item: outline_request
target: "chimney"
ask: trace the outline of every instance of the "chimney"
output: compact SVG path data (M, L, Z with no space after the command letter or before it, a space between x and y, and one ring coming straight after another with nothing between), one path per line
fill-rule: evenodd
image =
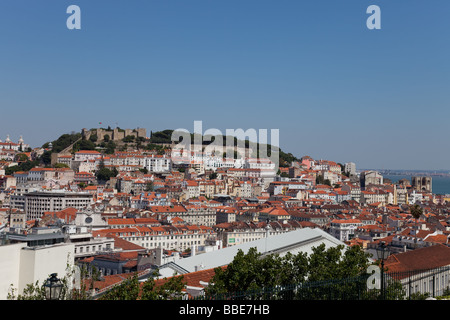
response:
M159 266L163 264L163 249L162 247L158 247L156 250L156 259L155 263L158 267Z
M202 264L195 266L195 271L199 271L204 269L204 265Z

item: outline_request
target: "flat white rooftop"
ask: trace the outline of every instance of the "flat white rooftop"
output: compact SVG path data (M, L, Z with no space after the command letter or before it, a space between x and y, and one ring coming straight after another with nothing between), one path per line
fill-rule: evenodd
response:
M326 248L341 245L347 246L347 245L320 229L316 228L305 228L297 230L242 244L229 247L215 251L205 253L178 260L170 263L163 267L159 270L162 277L168 277L173 276L175 271L179 274L182 269L186 273L195 272L199 266L204 270L227 265L232 262L236 254L241 250L246 254L250 248L255 247L257 251L263 254L270 254L275 253L282 256L288 252L295 254L303 251L309 255L312 253L312 249L324 243Z

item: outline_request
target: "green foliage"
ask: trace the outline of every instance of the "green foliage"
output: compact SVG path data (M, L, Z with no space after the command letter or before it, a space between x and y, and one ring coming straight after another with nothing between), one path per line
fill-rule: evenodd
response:
M410 206L410 212L411 214L416 220L420 218L423 213L423 210L420 205L416 204Z
M16 290L11 286L7 296L8 301L9 300L45 300L45 290L43 286L39 285L39 281L34 282L36 283L27 284L23 291L23 293L16 296Z
M239 250L234 259L225 269L219 268L215 268L215 274L211 280L212 286L208 286L205 291L207 295L212 294L225 294L229 292L256 291L281 285L287 285L296 282L303 282L307 272L307 260L305 254L301 253L297 255L288 254L283 257L276 255L271 255L263 256L254 248L250 248L246 255L242 250Z
M172 143L172 134L174 130L170 130L168 129L166 130L165 130L157 132L152 132L151 135L150 139L150 143L154 144L155 143L164 143L168 144Z
M102 296L99 300L137 300L139 296L139 281L136 275L135 275L127 279L120 284L115 287Z
M60 296L60 300L86 300L91 299L91 292L94 282L100 280L100 273L94 266L89 274L87 267L83 265L79 270L80 282L80 288L74 288L76 270L77 266L72 265L68 262L66 266L66 274L61 278L62 288ZM40 284L38 280L34 283L27 284L22 293L17 295L17 290L11 283L7 296L7 300L46 300L45 293L44 283ZM68 284L72 281L72 285Z
M17 154L15 158L16 158L16 161L23 162L28 160L28 156L26 154L20 153L21 154Z
M279 163L280 167L289 167L293 161L298 161L300 160L291 153L286 153L281 150L277 147L266 144L267 148L267 154L261 155L261 157L266 157L271 155L272 148L279 151ZM175 130L167 130L156 132L151 132L150 144L159 144L164 143L168 144L172 143L172 135ZM222 144L224 147L227 146L227 141L233 142L233 146L237 146L241 144L248 149L250 146L250 140L244 140L240 142L237 137L231 136L222 136ZM209 145L215 142L216 137L214 136L205 135L201 139L203 145ZM257 150L253 150L252 157L260 157L261 144L256 143ZM192 144L195 140L195 134L190 134L190 137ZM238 159L239 155L234 152L234 158ZM147 146L148 150L153 150L156 148ZM225 157L225 151L222 156ZM173 142L179 142L178 140ZM182 140L180 137L180 141Z
M317 175L316 180L316 184L319 184L331 186L331 181L328 179L324 179L323 175Z
M115 177L117 176L118 172L116 168L110 169L103 167L104 168L100 168L96 173L96 177L98 181L108 181L110 178Z
M76 143L75 143L73 147L73 151L76 152L82 150L95 150L96 148L96 144L93 142L89 140L81 140Z
M94 287L95 281L99 281L101 276L100 272L95 266L91 267L90 273L86 265L82 265L80 268L80 288L71 290L66 297L66 299L73 300L87 300L91 299L91 293Z
M149 173L148 172L148 169L146 168L139 168L139 171L145 174Z
M211 280L212 285L208 286L204 292L209 296L239 292L263 292L269 288L284 287L320 281L362 276L369 265L369 255L358 246L348 247L345 251L343 246L327 248L322 244L314 248L309 258L305 253L301 252L296 255L289 253L282 257L274 254L264 256L257 252L256 248L252 248L245 254L240 249L233 260L225 269L215 268L215 274ZM355 292L355 285L347 290ZM366 285L361 280L357 285Z
M406 292L402 285L399 281L389 280L387 283L385 295L384 299L387 300L404 300L406 296Z
M279 150L279 166L282 167L289 167L293 161L300 161L291 153L286 153L281 150Z
M68 147L76 141L81 138L81 133L73 133L69 134L64 134L60 136L57 140L53 141L52 142L53 147L52 148L52 152L56 152L57 153L63 150ZM43 144L43 148L47 148L49 145L49 143Z
M33 168L37 166L39 166L40 162L41 161L37 160L32 161L28 160L26 161L21 163L15 166L7 167L5 170L5 174L7 175L11 175L15 172L22 171L28 171Z
M442 296L435 297L439 300L450 300L450 287L447 286L444 290L442 294Z
M157 144L151 143L150 143L146 145L145 149L151 151L157 151L158 154L163 154L165 149L166 148L162 146Z
M116 145L112 140L108 140L107 145L106 143L106 148L105 153L108 154L114 154L116 146Z
M46 151L48 150L44 151L41 157L41 161L45 164L43 165L50 165L51 163L51 157L52 151Z
M125 144L119 147L119 151L127 151L128 146L129 145Z
M153 182L148 182L146 185L145 191L153 192L154 190L154 186Z
M309 258L309 281L319 281L331 279L339 279L358 276L364 273L369 265L369 255L362 250L360 246L353 246L349 247L344 251L344 246L342 245L325 249L325 245L321 244L320 246L313 248L312 253Z
M419 218L420 218L423 213L423 210L421 206L417 204L415 204L410 206L410 213L414 218L417 226L417 222Z
M135 141L135 136L131 135L129 135L122 139L123 141L124 142L128 142L126 143L133 142Z
M174 300L181 299L183 295L182 291L185 285L183 276L172 277L171 279L163 278L166 280L164 284L157 286L154 279L150 277L144 283L140 284L136 274L135 273L132 277L127 279L120 284L110 290L102 296L99 300Z
M430 297L430 295L427 291L426 293L416 292L417 293L412 293L410 296L410 300L425 300Z
M218 175L216 172L214 172L209 175L209 179L212 180L217 179Z
M91 134L89 139L90 141L95 143L95 141L96 143L98 139L98 135L96 134Z
M56 163L54 166L54 168L71 168L66 164L60 163Z

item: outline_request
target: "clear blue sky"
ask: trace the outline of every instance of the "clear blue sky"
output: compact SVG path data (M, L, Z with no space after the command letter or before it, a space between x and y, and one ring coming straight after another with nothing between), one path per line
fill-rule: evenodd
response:
M122 0L114 1L92 0L53 0L37 1L1 0L0 5L0 139L4 140L8 133L14 141L21 135L34 147L68 132L97 127L99 122L104 126L127 128L142 127L151 130L185 128L193 132L193 120L203 120L203 129L279 129L281 149L300 157L304 155L343 162L354 161L358 168L450 169L449 121L450 111L450 2L446 0L345 0L341 1L299 0ZM81 30L67 30L67 7L72 3L81 7ZM373 3L381 8L381 30L368 30L366 8Z

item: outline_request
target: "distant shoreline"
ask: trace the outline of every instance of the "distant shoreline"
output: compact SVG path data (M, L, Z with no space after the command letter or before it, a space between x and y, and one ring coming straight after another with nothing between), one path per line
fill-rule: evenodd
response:
M396 183L402 179L412 180L412 176L426 176L431 177L432 181L432 193L436 195L443 195L450 194L450 174L423 172L416 172L412 173L408 171L404 171L401 173L398 171L389 171L388 175L384 170L382 174L384 179L388 179L392 181L392 183Z
M382 175L396 175L415 176L437 176L450 177L450 171L448 170L397 170L375 169L361 169L360 172L369 170L373 170L378 172Z

